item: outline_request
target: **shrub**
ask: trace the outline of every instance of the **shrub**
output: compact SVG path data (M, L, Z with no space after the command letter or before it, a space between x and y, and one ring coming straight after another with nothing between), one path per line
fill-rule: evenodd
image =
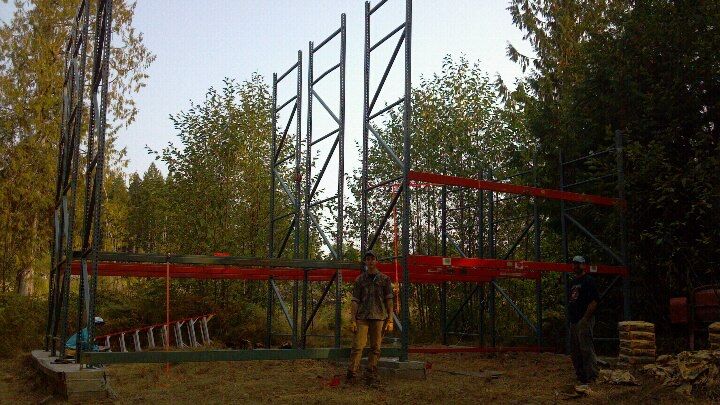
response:
M43 347L46 319L47 304L45 300L34 297L26 297L11 293L0 294L0 329L3 337L0 341L0 358L14 357L21 352L26 352Z

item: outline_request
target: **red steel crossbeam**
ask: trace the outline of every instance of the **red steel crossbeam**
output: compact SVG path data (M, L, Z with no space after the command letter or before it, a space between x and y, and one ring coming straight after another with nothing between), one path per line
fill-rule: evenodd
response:
M303 280L305 271L293 268L265 268L230 266L170 264L170 278L213 279L266 280L271 277L276 280ZM411 270L411 283L439 283L445 281L489 282L492 278L502 277L535 277L535 273L531 272L496 272L486 269L473 269L457 273L438 270L428 266L417 266ZM98 270L100 276L139 277L164 278L166 274L166 264L152 263L134 263L100 262ZM328 281L335 275L335 269L314 269L308 271L308 281ZM344 282L353 282L359 274L359 270L349 269L341 269ZM379 263L379 270L392 278L394 272L394 265L389 263ZM71 272L76 275L80 272L80 263L74 262Z
M408 260L411 283L439 283L445 281L487 282L497 278L538 279L543 272L572 272L571 264L498 259L445 257L437 256L410 256ZM266 280L271 277L277 280L303 280L305 270L285 267L276 267L270 268L221 265L170 264L171 278L212 279ZM166 277L166 263L138 263L100 262L98 271L100 276L141 277ZM585 267L589 273L627 275L627 268L622 266L590 265ZM308 270L308 281L328 281L335 275L335 269L319 268ZM378 263L378 269L393 279L396 264L390 262ZM353 282L359 274L359 269L341 269L344 282ZM80 273L80 261L74 261L71 272L76 275Z
M440 256L411 256L407 259L409 267L420 266L425 266L440 269L444 268L453 270L466 268L489 269L494 269L501 272L500 278L513 272L530 272L534 273L543 272L573 272L571 264L547 262L541 262L517 260L511 260L480 258L471 258L453 257L449 258ZM581 267L589 273L617 275L627 276L627 267L623 266L600 265L588 265L586 264Z
M416 171L410 171L408 179L415 181L429 183L437 185L444 185L455 186L513 194L525 195L549 199L588 203L599 205L610 206L617 205L624 206L624 201L620 199L595 195L570 192L553 189L547 189L529 186L509 184L492 181L467 178Z

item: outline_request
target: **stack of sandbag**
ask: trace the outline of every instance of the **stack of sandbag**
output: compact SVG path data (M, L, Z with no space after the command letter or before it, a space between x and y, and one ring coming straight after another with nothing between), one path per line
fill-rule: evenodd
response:
M709 344L711 350L720 350L720 322L715 322L710 324L708 329L709 335Z
M623 321L618 324L619 329L620 349L619 359L621 364L630 365L636 365L654 363L656 356L656 352L655 331L654 324L648 322L638 321Z

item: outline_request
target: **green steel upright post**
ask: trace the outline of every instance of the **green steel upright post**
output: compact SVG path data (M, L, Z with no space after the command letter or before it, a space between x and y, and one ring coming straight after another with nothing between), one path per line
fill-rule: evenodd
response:
M539 276L535 283L536 303L536 336L538 347L543 347L543 337L542 333L543 325L542 316L543 318L542 301L542 272ZM541 261L541 227L538 202L538 197L533 197L533 204L534 238L534 261ZM537 165L537 149L533 156L533 181L535 187L539 187L539 183Z
M566 340L565 345L566 353L570 354L570 332L569 309L569 279L567 273L563 273L562 277L564 288L565 320L565 332ZM560 212L562 239L562 251L564 264L569 261L567 225L565 214L565 204L564 200L560 200ZM560 189L562 192L565 188L564 154L560 150L559 159Z
M403 107L403 199L402 222L402 263L403 275L402 298L402 332L400 361L408 361L408 356L410 321L409 303L410 291L410 284L408 260L410 252L410 230L411 192L409 174L411 167L411 142L412 128L411 113L412 109L411 96L411 56L412 0L406 0L405 43L405 91Z
M616 208L619 212L620 224L621 228L620 235L622 265L626 266L628 270L628 275L623 278L623 283L622 287L623 295L623 316L624 320L631 320L632 314L630 296L630 264L628 256L627 235L627 207L623 204L619 204ZM625 202L626 195L625 190L624 159L624 151L622 132L618 129L615 133L615 140L617 169L618 197L620 201Z
M295 185L294 196L294 209L297 220L294 231L293 256L294 259L299 259L301 255L300 239L301 237L301 222L302 213L301 209L302 191L301 157L302 153L302 121L301 117L302 95L302 51L298 49L297 72L297 82L296 115L297 123L295 141L295 160L294 181ZM293 318L292 337L292 345L296 350L299 346L298 322L299 302L299 283L296 279L293 284L293 305L292 314Z
M495 287L494 278L489 284L489 289L488 293L490 325L491 341L491 346L496 347L497 334L496 325L496 287ZM489 248L489 254L491 258L496 258L495 225L494 213L495 203L495 195L491 190L488 194L489 203L488 212L489 232L488 230ZM492 170L489 170L489 177L491 181L494 178Z

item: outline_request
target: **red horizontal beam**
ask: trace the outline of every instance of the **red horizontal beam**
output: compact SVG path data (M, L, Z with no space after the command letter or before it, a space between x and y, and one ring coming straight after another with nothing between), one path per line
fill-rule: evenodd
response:
M438 283L446 281L487 282L497 278L538 279L543 272L572 272L571 264L478 258L467 258L432 256L412 256L408 258L410 281L414 283ZM170 278L209 279L266 280L271 277L278 280L302 280L305 274L305 270L294 268L273 268L245 267L225 265L204 265L170 264ZM136 263L103 262L99 263L99 275L104 276L165 278L167 264L157 263ZM586 265L585 270L590 273L622 275L627 275L627 268L622 266L594 265ZM308 281L328 281L335 275L335 269L308 269ZM379 270L395 281L395 275L403 272L394 262L378 263ZM354 269L341 269L344 282L353 282L360 272ZM74 261L71 272L77 276L80 272L80 262Z
M529 272L573 272L572 264L549 262L541 262L517 260L511 260L480 258L445 257L439 256L410 256L408 260L409 267L422 266L433 267L437 269L445 269L445 271L456 271L456 269L470 268L477 269L493 269L500 274L496 277L510 277L514 273L525 274ZM595 265L586 264L581 266L586 272L590 273L618 275L627 275L627 267L623 266L615 266L599 264Z
M304 270L279 268L245 268L230 266L222 266L184 265L170 264L170 278L204 279L267 280L271 277L277 280L302 280L304 276ZM435 269L425 266L419 266L410 270L412 283L438 283L446 281L488 282L494 278L503 276L499 274L490 273L486 269L455 274L444 272L439 272ZM166 264L101 262L99 266L99 276L136 277L162 278L166 277ZM322 281L329 281L335 274L335 269L315 269L308 271L308 280L313 282ZM359 270L344 269L340 271L344 282L353 282L359 274ZM388 275L394 281L395 269L393 264L387 263L379 264L379 270ZM81 272L79 262L73 262L72 274L77 275ZM521 275L535 277L534 273L526 272Z
M620 205L624 205L624 201L620 199L594 195L570 192L553 189L547 189L529 186L511 184L445 175L424 172L410 171L408 179L412 180L439 185L444 185L455 186L485 190L511 194L527 195L541 198L577 202L581 202L607 206Z

